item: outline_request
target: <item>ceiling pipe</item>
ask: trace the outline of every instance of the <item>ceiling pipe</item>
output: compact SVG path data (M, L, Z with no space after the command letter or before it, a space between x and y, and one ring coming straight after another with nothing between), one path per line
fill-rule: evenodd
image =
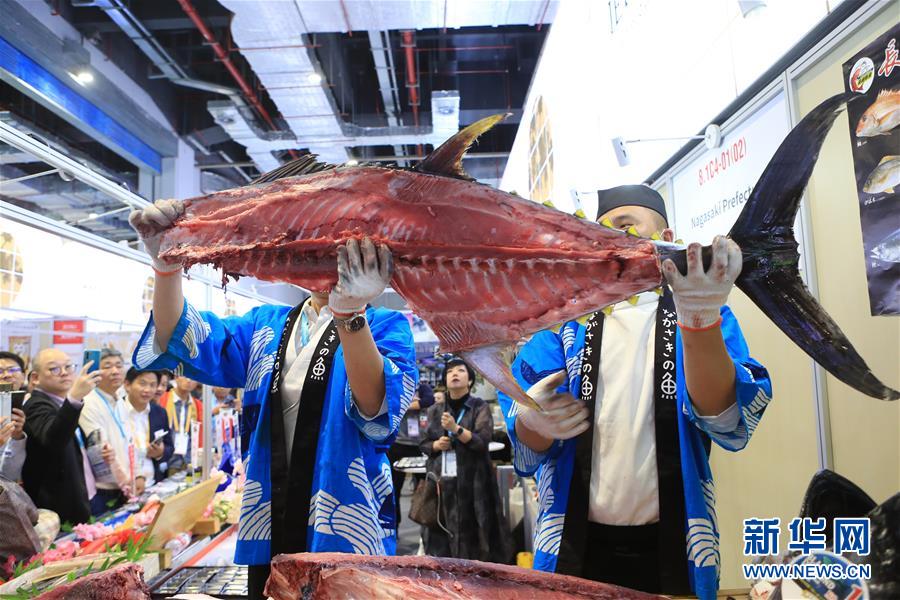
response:
M404 155L397 155L395 156L388 156L366 157L357 160L363 163L383 162L406 161L419 161L424 160L427 156L418 155L414 156ZM485 152L481 153L464 154L461 158L465 160L476 159L505 159L509 157L510 152Z
M389 31L371 30L368 33L375 70L385 114L387 125L391 127L397 127L401 125L399 118L401 112L399 106L399 93L397 89L396 79L397 73L393 61ZM397 155L403 154L403 148L398 145L393 145L394 151ZM406 166L406 163L401 163L401 166Z
M230 58L227 53L197 12L190 0L178 0L180 6L212 48L214 53L228 71L246 98L272 129L278 129L269 113L262 104L258 97Z
M536 27L536 31L541 31L550 3L550 0L546 0L539 20Z
M350 24L348 11L346 6L344 0L340 0L340 6L343 14L343 18L347 28L348 36L351 37L353 36L353 32L351 24Z
M75 8L88 7L100 8L147 57L166 79L177 85L227 96L243 113L249 113L250 109L240 91L234 88L190 77L183 67L166 50L146 27L121 0L73 0L72 3Z
M432 48L415 48L415 52L450 52L473 51L481 51L505 49L513 49L515 46L508 44L502 45L493 45L471 46L460 46L452 47L452 46Z
M405 30L401 32L402 44L405 52L407 81L406 86L408 90L408 101L412 108L414 125L415 127L419 127L419 86L417 76L417 70L415 64L415 42L412 30ZM423 153L422 146L418 144L417 149L417 153L421 155Z
M181 7L210 45L218 59L226 68L246 98L271 128L274 132L279 130L268 111L263 105L259 98L230 58L228 53L217 40L196 10L190 0L177 0ZM290 150L291 154L295 159L299 156L294 150Z

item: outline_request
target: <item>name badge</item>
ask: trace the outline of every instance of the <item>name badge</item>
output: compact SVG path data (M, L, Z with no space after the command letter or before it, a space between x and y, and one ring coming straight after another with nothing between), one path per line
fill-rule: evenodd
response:
M174 454L186 456L188 452L188 445L189 437L185 432L179 432L175 434L174 443Z
M419 424L419 420L417 416L407 416L407 425L408 435L411 437L418 437L420 434Z
M453 478L457 477L457 458L454 450L442 451L442 472L441 474L442 478Z

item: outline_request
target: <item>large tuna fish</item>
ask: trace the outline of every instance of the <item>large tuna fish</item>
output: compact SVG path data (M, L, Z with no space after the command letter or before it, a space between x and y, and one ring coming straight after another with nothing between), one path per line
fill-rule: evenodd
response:
M476 138L502 119L502 115L484 119L459 132L412 170L370 166L338 167L316 163L311 156L289 163L246 186L184 201L185 213L163 234L160 257L180 264L212 263L229 275L249 275L265 280L289 282L312 290L329 291L336 281L336 248L350 239L367 236L390 247L394 258L393 287L434 330L444 351L461 353L486 379L518 401L536 407L511 376L504 352L523 337L663 285L661 261L670 257L685 271L685 247L638 237L584 220L472 181L461 169L461 157ZM881 383L801 282L797 269L798 254L792 228L798 205L823 141L846 97L831 97L810 113L786 138L757 183L729 236L743 248L744 266L737 284L800 347L838 378L862 392L881 399L897 399L900 394ZM708 265L709 247L703 251Z

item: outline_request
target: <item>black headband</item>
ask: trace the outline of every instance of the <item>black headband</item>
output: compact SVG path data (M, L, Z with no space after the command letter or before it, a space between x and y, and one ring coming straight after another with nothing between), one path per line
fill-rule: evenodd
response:
M597 219L610 210L624 206L641 206L652 210L661 215L668 225L667 215L664 200L658 192L645 185L625 185L598 191L598 202Z

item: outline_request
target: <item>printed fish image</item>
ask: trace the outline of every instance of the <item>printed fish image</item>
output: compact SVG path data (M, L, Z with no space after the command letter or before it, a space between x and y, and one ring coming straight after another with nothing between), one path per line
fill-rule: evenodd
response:
M457 133L412 169L371 166L335 166L318 163L310 155L286 164L247 186L186 200L184 213L169 226L141 225L142 235L161 233L160 258L187 267L198 263L213 264L230 276L253 276L263 280L287 282L312 290L329 291L337 281L337 248L352 238L368 237L389 247L395 260L391 285L438 336L442 351L462 354L489 382L522 404L537 406L518 385L509 370L508 354L520 339L664 285L661 262L669 257L685 273L687 248L597 224L473 181L462 169L462 157L477 137L505 118L499 115L480 120ZM729 234L743 250L743 270L736 283L790 339L839 379L863 393L883 400L897 400L900 394L877 379L837 325L805 288L798 271L798 246L792 229L799 203L826 136L850 94L840 94L817 106L789 133L765 169ZM704 262L710 263L711 247L703 248Z
M879 135L886 135L900 124L900 89L896 90L882 90L873 102L860 117L856 130L857 137L871 137Z
M900 263L900 230L896 230L884 239L870 250L870 256L875 259L882 262L887 262Z
M894 189L900 182L900 155L896 156L884 156L879 163L869 175L863 187L863 191L870 194L887 193L894 193Z

